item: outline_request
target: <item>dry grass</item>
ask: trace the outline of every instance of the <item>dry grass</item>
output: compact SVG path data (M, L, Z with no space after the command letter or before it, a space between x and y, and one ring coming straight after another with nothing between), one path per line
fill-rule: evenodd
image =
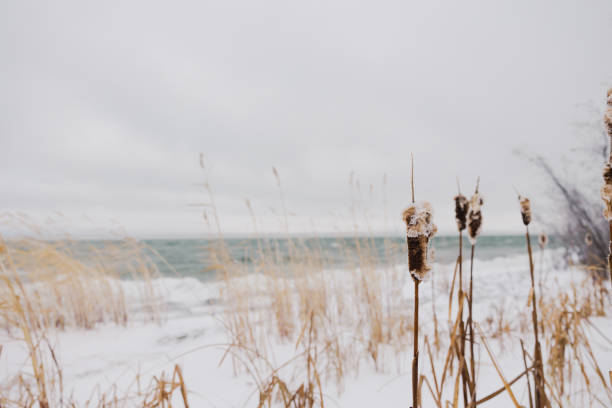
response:
M137 306L139 316L147 321L161 322L162 315L160 295L151 283L157 273L154 263L145 254L143 245L133 240L126 240L103 247L97 246L86 248L87 252L78 256L73 253L74 245L70 240L47 241L40 239L29 238L7 241L0 237L0 324L9 336L22 341L28 351L28 362L30 369L18 373L0 389L0 406L28 407L37 405L42 408L69 405L64 393L62 370L57 359L48 335L50 330L62 330L68 327L90 329L101 323L112 323L124 327L133 315L131 307ZM128 276L139 280L139 293L129 296L124 291L120 278ZM99 406L111 406L104 402Z
M400 362L406 360L406 353L413 341L410 308L399 288L404 286L406 278L402 271L380 259L370 239L355 237L352 241L338 240L337 245L345 252L355 251L355 264L346 272L333 272L320 249L305 246L300 240L288 237L293 249L289 261L277 262L281 255L279 249L262 238L255 276L234 263L234 269L227 274L226 317L232 344L267 362L259 365L258 376L269 379L260 383L263 390L274 390L283 395L276 400L288 401L302 385L304 390L309 381L301 379L309 365L319 373L322 387L330 380L341 386L344 378L358 372L361 363L369 360L377 370L386 371L393 368L401 372L407 369ZM470 401L466 405L476 406L504 394L517 399L506 390L518 386L525 375L533 373L537 365L530 354L525 354L525 370L520 373L512 373L510 381L503 376L499 389L476 400L476 385L469 361L473 354L467 355L461 345L468 327L460 318L463 313L463 301L459 300L459 314L449 327L447 341L440 340L437 324L433 323L434 348L426 337L425 344L432 376L419 376L418 395L421 402L423 386L428 389L437 406L460 406L457 397L464 377ZM550 316L552 312L562 310L562 305L547 304L557 296L549 292L537 298L541 316L536 318L548 349L542 358L549 369L542 390L556 401L560 398L553 384L570 384L558 368L569 360L561 357L563 328L550 326L564 321ZM296 323L303 327L308 326L307 316L315 317L310 327L318 352L307 364L297 364L295 359L287 364L293 366L293 373L283 378L269 362L274 360L272 351L278 342L294 341L299 334ZM498 307L493 314L482 318L488 328L480 333L483 345L490 339L509 346L530 329L525 324L512 324L512 315L508 316L503 307ZM576 299L587 299L593 313L604 314L607 301L602 286L589 286L585 284L584 289L576 292ZM597 366L586 336L573 343L586 363L581 366L586 374L593 367L597 379L603 371ZM567 407L576 402L576 394L565 395ZM465 297L455 286L460 282L456 278L448 289ZM444 366L437 366L439 351L443 351ZM487 352L492 363L497 364L490 348ZM235 367L244 369L244 361L235 361ZM397 253L398 248L385 248L386 253ZM581 385L585 385L589 375L581 376ZM454 376L455 387L445 387ZM276 333L276 340L269 337L270 332ZM275 374L266 377L266 370ZM435 305L430 318L435 315Z
M612 403L612 390L606 380L603 369L599 365L591 344L593 339L606 342L612 347L612 341L599 332L592 321L594 317L604 316L609 303L606 292L602 290L606 284L600 280L587 279L580 286L574 285L568 291L540 302L541 321L544 334L544 341L548 350L547 371L547 388L555 402L561 406L578 406L575 404L607 406ZM602 395L592 392L595 385L604 390Z
M147 256L145 247L136 241L130 239L99 246L92 245L78 250L82 252L77 256L74 252L74 243L67 240L47 241L33 238L5 241L0 235L0 244L3 248L1 277L4 284L0 285L0 294L6 299L9 280L18 290L22 306L26 311L33 327L41 329L53 327L57 328L74 327L89 329L102 322L112 322L119 325L126 325L130 316L130 300L142 308L140 314L144 319L160 322L162 299L151 281L159 275L154 262ZM132 298L136 295L136 299L128 299L120 280L127 277L140 281L139 294L130 294ZM13 307L0 310L0 324L9 331L15 318L12 314Z
M281 240L265 237L258 233L255 211L250 202L245 203L252 216L257 244L248 264L235 259L225 242L209 182L205 183L211 205L207 209L206 220L219 237L209 253L222 283L223 319L228 345L223 361L229 361L236 373L248 373L257 386L257 406L262 407L280 406L293 408L326 406L326 386L332 382L340 391L346 379L357 374L364 363L382 372L407 373L410 348L418 343L417 329L423 329L422 363L429 366L428 374L417 375L414 408L422 407L425 389L438 407L460 407L463 389L463 406L471 407L503 397L519 407L517 387L523 384L532 406L607 406L612 403L612 392L590 342L596 328L591 319L605 315L610 301L601 279L554 292L549 285L535 297L535 269L529 247L531 286L526 288L531 307L508 316L502 306L479 320L472 312L473 290L471 282L467 294L463 287L461 251L458 258L452 283L448 288L448 329L438 323L434 287L431 312L425 311L420 323L412 324L414 302L402 292L410 276L394 260L406 250L385 239L382 252L370 234L362 234L357 225L369 222L364 210L353 204L355 236L336 240L337 249L350 262L338 271L321 241L300 239L290 235L280 176L276 171L286 236ZM64 391L62 368L48 339L48 331L74 327L89 329L104 321L125 326L133 317L120 279L131 276L143 281L137 302L144 307L144 319L161 320L160 300L151 279L158 275L154 264L142 253L145 248L131 240L109 248L93 248L86 261L72 252L71 242L30 239L0 243L1 289L0 318L5 330L23 341L29 351L28 367L0 390L1 407L35 407L74 406ZM188 408L188 391L179 366L168 376L153 377L147 387L130 395L120 395L116 390L94 394L87 407L171 407L178 403ZM499 388L477 399L475 335L499 376ZM503 370L489 343L494 338L497 344L521 344L524 369L514 373ZM475 195L476 209L466 222L473 249L481 228L480 197ZM294 356L278 363L278 345L294 345ZM521 337L533 339L533 353L526 352ZM521 381L538 372L538 379L532 384ZM516 323L527 321L532 318L532 326ZM466 307L469 320L463 321ZM470 354L465 344L469 336Z

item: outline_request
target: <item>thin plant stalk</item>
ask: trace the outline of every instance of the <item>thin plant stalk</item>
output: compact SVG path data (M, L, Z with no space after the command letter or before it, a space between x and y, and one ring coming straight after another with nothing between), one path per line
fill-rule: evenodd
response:
M412 391L413 403L412 408L418 408L418 356L419 352L418 347L418 335L419 313L419 285L420 281L413 277L414 282L415 304L413 330L414 335L413 346L412 374Z
M461 302L462 304L464 298L463 294L462 261L462 229L459 232L459 294L458 299L460 309L462 312ZM463 313L461 313L460 318L460 327L459 325L461 344L461 349L460 351L462 356L465 357L465 338L466 340L463 318ZM467 406L467 381L466 377L462 373L462 382L463 392L464 406Z
M475 244L471 244L470 267L470 281L469 285L468 308L468 324L470 340L470 361L471 387L470 392L472 400L472 406L476 399L476 389L475 366L474 341L473 318L472 306L473 302L473 264L475 248Z
M545 382L541 351L541 346L539 340L538 324L537 303L535 288L534 267L532 251L528 226L526 224L526 238L529 260L531 284L532 320L535 340L534 359L535 408L540 408L545 406L546 396L545 398L544 384Z
M603 213L609 224L609 244L608 267L608 271L611 287L612 285L612 87L607 92L607 106L604 115L604 126L610 142L608 162L604 166L603 174L604 184L601 191L601 195L605 205Z
M529 266L531 283L530 298L529 300L532 304L532 318L535 341L534 350L534 398L535 408L541 408L549 405L545 392L545 384L544 373L541 350L541 346L539 340L537 304L534 271L534 266L533 255L529 231L529 225L532 218L531 212L530 201L528 198L520 196L518 197L521 209L521 216L526 229L526 241L529 260Z
M419 285L420 281L413 276L415 296L415 304L413 328L413 349L412 372L412 396L413 401L412 408L418 408L418 352L419 354L418 346L419 302ZM414 184L414 160L411 155L411 192L412 204L414 205L415 201ZM410 251L407 252L410 256Z
M459 285L458 306L460 311L459 320L460 352L461 356L465 357L465 331L463 318L462 305L464 297L463 290L463 279L462 270L463 258L462 254L463 244L463 231L466 227L467 218L467 212L469 207L469 203L465 197L461 193L458 178L457 180L458 194L455 198L455 215L459 236L459 253L457 262L459 271ZM461 372L464 406L467 406L467 380L463 370Z
M433 211L430 203L426 202L415 204L414 189L414 162L412 159L411 168L411 180L412 204L402 212L402 218L406 226L406 238L408 257L408 269L413 279L414 284L415 302L413 330L412 394L413 408L419 408L419 392L418 357L419 353L418 342L419 306L419 284L424 279L431 268L428 264L428 244L431 237L434 236L437 230L435 225L432 221L433 217Z
M533 408L533 400L530 382L529 380L529 376L527 374L526 378L528 391L529 404L529 408ZM526 356L526 352L524 346L523 340L521 338L520 342L521 346L524 365L526 370L528 370L527 365Z
M470 373L471 381L469 382L471 399L470 406L474 406L476 402L476 384L475 361L474 345L473 302L473 269L475 248L478 236L482 227L482 218L481 207L484 202L482 197L479 193L479 178L477 181L475 192L470 201L470 207L468 213L468 231L471 245L470 268L470 276L468 302L468 319L465 330L469 332L470 350Z

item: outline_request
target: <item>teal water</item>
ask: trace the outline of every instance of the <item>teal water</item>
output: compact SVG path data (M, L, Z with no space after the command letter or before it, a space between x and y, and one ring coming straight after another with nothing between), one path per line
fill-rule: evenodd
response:
M292 260L303 261L310 257L321 260L326 267L335 268L347 267L359 263L360 255L366 254L375 263L389 263L396 264L406 262L405 237L376 237L370 238L332 237L318 238L270 238L264 239L242 238L226 239L223 244L234 262L247 266L255 264L262 252L279 264L287 263ZM190 276L205 280L214 279L216 269L213 252L221 245L218 240L196 239L166 240L158 239L144 241L165 259L172 268L156 260L162 275ZM475 257L484 260L502 257L526 254L526 244L524 235L480 236L475 251ZM451 263L456 260L458 253L458 236L438 236L433 238L434 262ZM468 240L463 237L464 257L469 257L471 247ZM537 251L537 237L533 236L532 243Z
M162 276L179 277L195 277L204 281L214 280L220 271L219 264L228 262L219 258L219 249L223 248L229 262L246 270L255 270L263 255L267 258L267 264L273 263L281 268L293 261L327 269L342 269L360 265L365 261L374 264L402 264L406 262L406 246L404 237L324 237L314 238L302 237L280 238L233 238L222 241L215 239L156 239L139 242L101 241L74 241L68 244L59 244L74 257L91 264L102 264L123 272L124 277L133 276L133 271L141 266L138 260L147 259L158 269ZM479 236L474 257L482 260L526 254L526 244L524 235ZM458 254L458 236L435 236L431 244L434 262L446 264L454 262ZM465 259L469 257L471 248L468 240L464 237L463 242ZM537 236L531 238L537 252Z

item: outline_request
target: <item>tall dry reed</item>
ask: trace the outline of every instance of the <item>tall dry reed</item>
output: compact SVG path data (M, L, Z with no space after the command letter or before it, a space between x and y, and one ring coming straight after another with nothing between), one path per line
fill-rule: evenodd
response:
M604 184L601 190L601 196L604 202L604 207L603 214L609 225L609 243L608 266L608 276L612 286L612 88L610 88L607 93L607 104L606 111L604 115L604 124L606 132L609 138L609 155L608 162L604 165L603 174Z
M413 408L418 408L419 399L418 394L418 363L419 349L418 345L419 309L419 284L425 279L431 268L428 262L428 245L429 241L435 234L437 230L435 224L433 224L433 211L430 203L426 202L416 204L414 194L414 167L412 163L411 185L412 189L412 204L403 211L402 218L406 226L406 237L408 253L408 269L413 279L415 299L413 333L412 388Z
M526 197L518 196L521 212L522 221L526 229L526 239L529 262L529 267L531 283L531 288L529 294L529 302L532 306L532 317L534 336L535 340L534 347L534 368L533 372L534 380L534 407L539 408L548 406L549 402L546 396L545 383L541 348L538 329L539 325L538 319L536 290L534 272L534 266L532 250L529 231L529 227L532 217L530 200Z
M463 310L463 302L465 297L463 291L463 276L462 272L463 258L463 232L467 226L467 217L469 210L469 202L467 198L462 195L458 186L458 195L454 197L455 205L455 218L459 235L459 253L457 261L459 274L458 287L458 306L461 311ZM461 341L461 348L459 352L462 357L463 361L465 361L465 324L463 320L463 312L459 316L459 334ZM467 406L467 386L468 380L462 370L462 393L464 402L464 406ZM453 288L451 288L451 299L452 297L452 292ZM461 360L458 364L462 365Z
M484 199L479 192L479 183L480 179L478 178L474 194L470 199L468 215L468 228L469 240L471 245L470 264L470 276L468 300L468 315L467 328L466 332L469 331L470 347L470 373L471 379L470 386L471 404L473 405L476 400L476 379L475 364L474 341L473 301L473 275L474 255L477 239L482 229L482 215L481 208L484 203Z

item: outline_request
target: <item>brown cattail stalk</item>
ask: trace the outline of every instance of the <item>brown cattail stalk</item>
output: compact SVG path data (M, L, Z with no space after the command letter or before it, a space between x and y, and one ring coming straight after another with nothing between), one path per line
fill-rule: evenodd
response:
M465 230L467 225L467 216L469 208L469 202L466 197L462 195L460 191L458 191L458 195L454 197L455 205L455 217L459 234L459 253L458 257L459 279L458 304L459 310L463 311L462 304L464 298L462 285L463 281L462 274L462 242L463 230ZM465 332L463 318L463 313L459 315L460 323L459 321L460 349L460 353L465 361ZM462 370L462 379L464 406L467 406L467 379Z
M482 226L482 218L481 207L484 201L478 191L479 185L479 179L478 179L474 195L470 198L469 209L467 219L468 223L467 225L469 238L471 245L470 268L470 277L468 303L468 317L467 328L469 332L470 340L470 371L471 379L470 390L472 405L476 402L476 389L475 366L474 341L473 316L472 308L473 302L473 267L475 247L477 238L480 233Z
M532 305L532 319L535 339L534 360L534 386L535 408L547 407L548 403L545 392L545 383L543 366L540 342L539 343L538 325L537 304L535 287L534 266L532 251L528 226L531 221L531 213L530 200L519 195L518 199L520 204L522 220L526 228L526 240L528 252L531 282L530 301Z
M608 267L609 277L612 286L612 88L610 88L607 93L607 107L604 116L604 121L605 129L610 139L610 150L608 162L604 165L603 174L604 184L601 190L601 195L605 205L603 213L609 224L610 238L609 246Z
M432 221L433 217L433 212L430 204L426 202L420 203L415 203L414 196L414 187L413 164L412 167L411 177L412 193L412 204L405 210L402 215L403 220L406 225L406 229L408 256L408 267L414 283L415 297L415 304L413 334L412 389L413 402L412 407L417 408L419 403L418 392L418 356L419 352L418 345L419 291L419 285L425 278L431 268L428 264L428 243L430 238L433 237L437 230Z

